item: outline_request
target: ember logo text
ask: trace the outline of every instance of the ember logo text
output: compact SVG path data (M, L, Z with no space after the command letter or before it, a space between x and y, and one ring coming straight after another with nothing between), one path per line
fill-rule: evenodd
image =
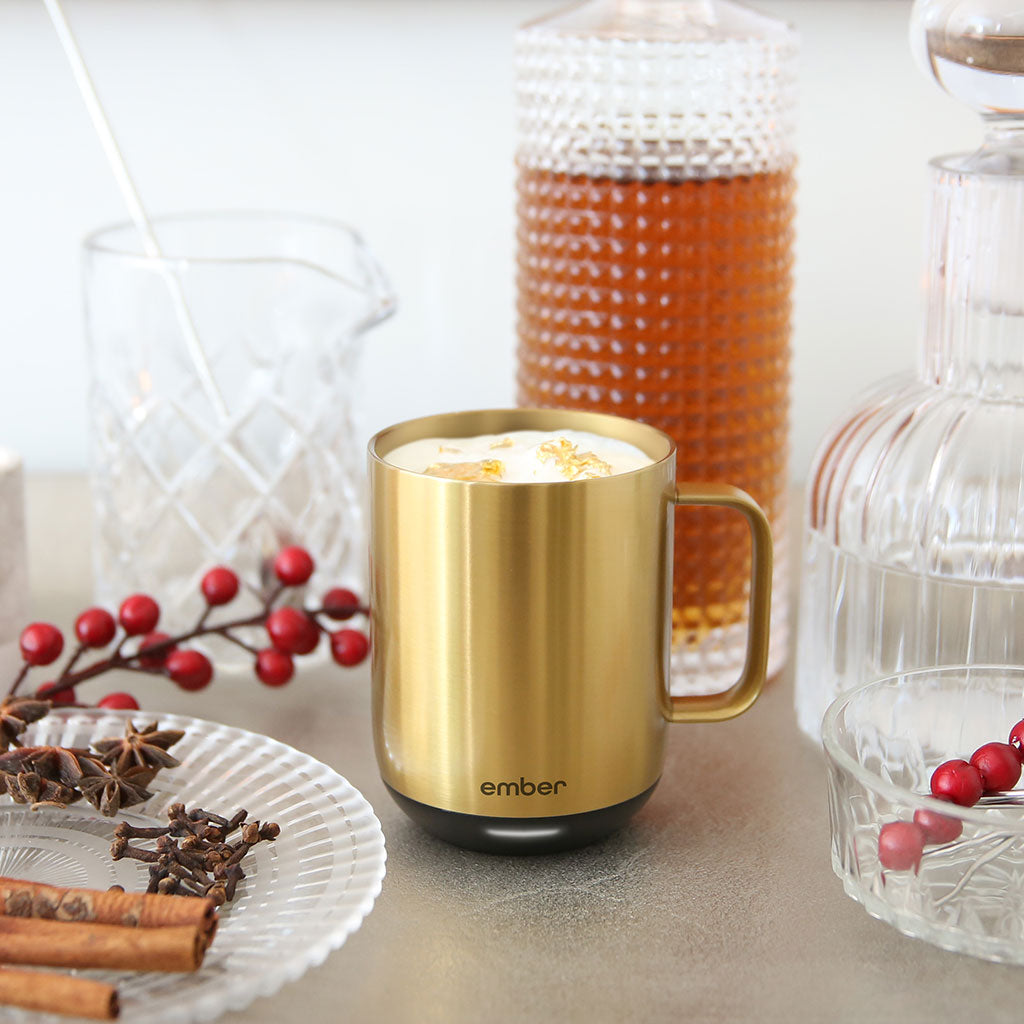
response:
M543 795L557 795L560 787L568 786L566 781L560 780L552 782L544 781L535 784L521 777L518 781L501 782L497 783L488 781L481 784L480 791L484 796L522 796Z

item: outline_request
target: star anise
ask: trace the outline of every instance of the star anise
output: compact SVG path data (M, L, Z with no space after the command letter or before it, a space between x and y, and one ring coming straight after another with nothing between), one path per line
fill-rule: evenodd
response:
M44 778L36 772L27 771L14 774L0 775L6 791L17 803L30 804L34 807L45 805L63 807L80 799L81 794L74 789L52 780Z
M99 772L84 774L76 781L83 796L105 816L113 816L122 808L141 803L151 798L152 794L146 788L160 769L136 766L128 768L122 773L115 767L109 772L101 768Z
M184 732L176 730L159 730L156 721L138 730L130 720L126 723L125 736L121 739L107 739L94 742L93 747L101 756L103 763L111 766L120 776L124 777L131 768L155 769L176 767L181 763L166 751L184 736Z
M18 740L29 723L39 720L49 712L52 706L50 702L29 697L8 697L0 703L0 752L8 750L12 745L16 747L20 745Z
M0 755L0 786L17 802L38 805L66 806L82 798L78 788L83 778L100 776L106 779L110 773L87 749L47 746L37 747L22 747Z
M78 779L92 769L103 770L95 756L85 749L48 746L22 747L0 754L0 774L13 775L24 773L36 773L43 779L69 787L76 785Z

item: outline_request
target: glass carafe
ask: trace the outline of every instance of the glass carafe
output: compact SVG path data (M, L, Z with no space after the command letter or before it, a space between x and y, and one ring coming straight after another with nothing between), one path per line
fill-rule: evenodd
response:
M932 161L923 331L917 372L879 384L827 433L816 454L809 481L797 672L797 714L802 730L817 739L823 710L837 694L876 677L937 664L1024 663L1024 352L1024 10L1012 2L918 1L912 16L911 40L923 66L945 89L983 114L987 136L974 154L942 157Z
M786 25L728 0L592 0L524 27L518 35L518 401L525 406L599 410L651 423L677 440L679 480L728 482L746 489L768 513L777 545L770 672L781 667L787 647L786 502L796 36ZM673 692L722 691L738 674L745 648L750 546L742 520L728 511L692 510L676 517L673 634Z

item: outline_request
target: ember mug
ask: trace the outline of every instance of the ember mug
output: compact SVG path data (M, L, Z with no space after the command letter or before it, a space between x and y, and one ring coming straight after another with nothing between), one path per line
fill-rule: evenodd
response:
M619 828L647 801L661 774L666 722L724 721L751 706L763 686L767 659L772 546L766 515L748 495L728 485L675 483L675 442L650 426L604 414L518 409L455 413L413 420L386 429L370 441L373 724L376 755L383 780L402 810L427 830L457 845L492 852L540 853L580 846ZM743 674L731 689L717 695L674 697L669 694L674 509L684 504L730 507L746 517L753 541L748 644ZM556 431L572 429L628 442L653 460L642 468L594 479L520 483L468 481L409 471L388 462L388 454L408 442L430 438L464 438L524 430Z

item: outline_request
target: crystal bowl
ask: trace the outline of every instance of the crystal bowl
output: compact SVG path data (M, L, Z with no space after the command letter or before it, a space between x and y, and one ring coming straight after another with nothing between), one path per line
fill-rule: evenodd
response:
M930 797L930 775L940 763L955 758L969 759L976 749L988 741L1006 742L1012 727L1024 717L1024 668L1007 666L953 666L909 672L880 679L836 699L827 710L821 730L828 766L833 868L847 892L871 914L905 933L943 948L994 961L1024 964L1024 784L1006 794L985 795L975 807L961 807ZM878 850L880 829L888 822L913 820L916 811L931 811L963 826L960 836L947 843L925 846L918 869L894 870L881 867Z

